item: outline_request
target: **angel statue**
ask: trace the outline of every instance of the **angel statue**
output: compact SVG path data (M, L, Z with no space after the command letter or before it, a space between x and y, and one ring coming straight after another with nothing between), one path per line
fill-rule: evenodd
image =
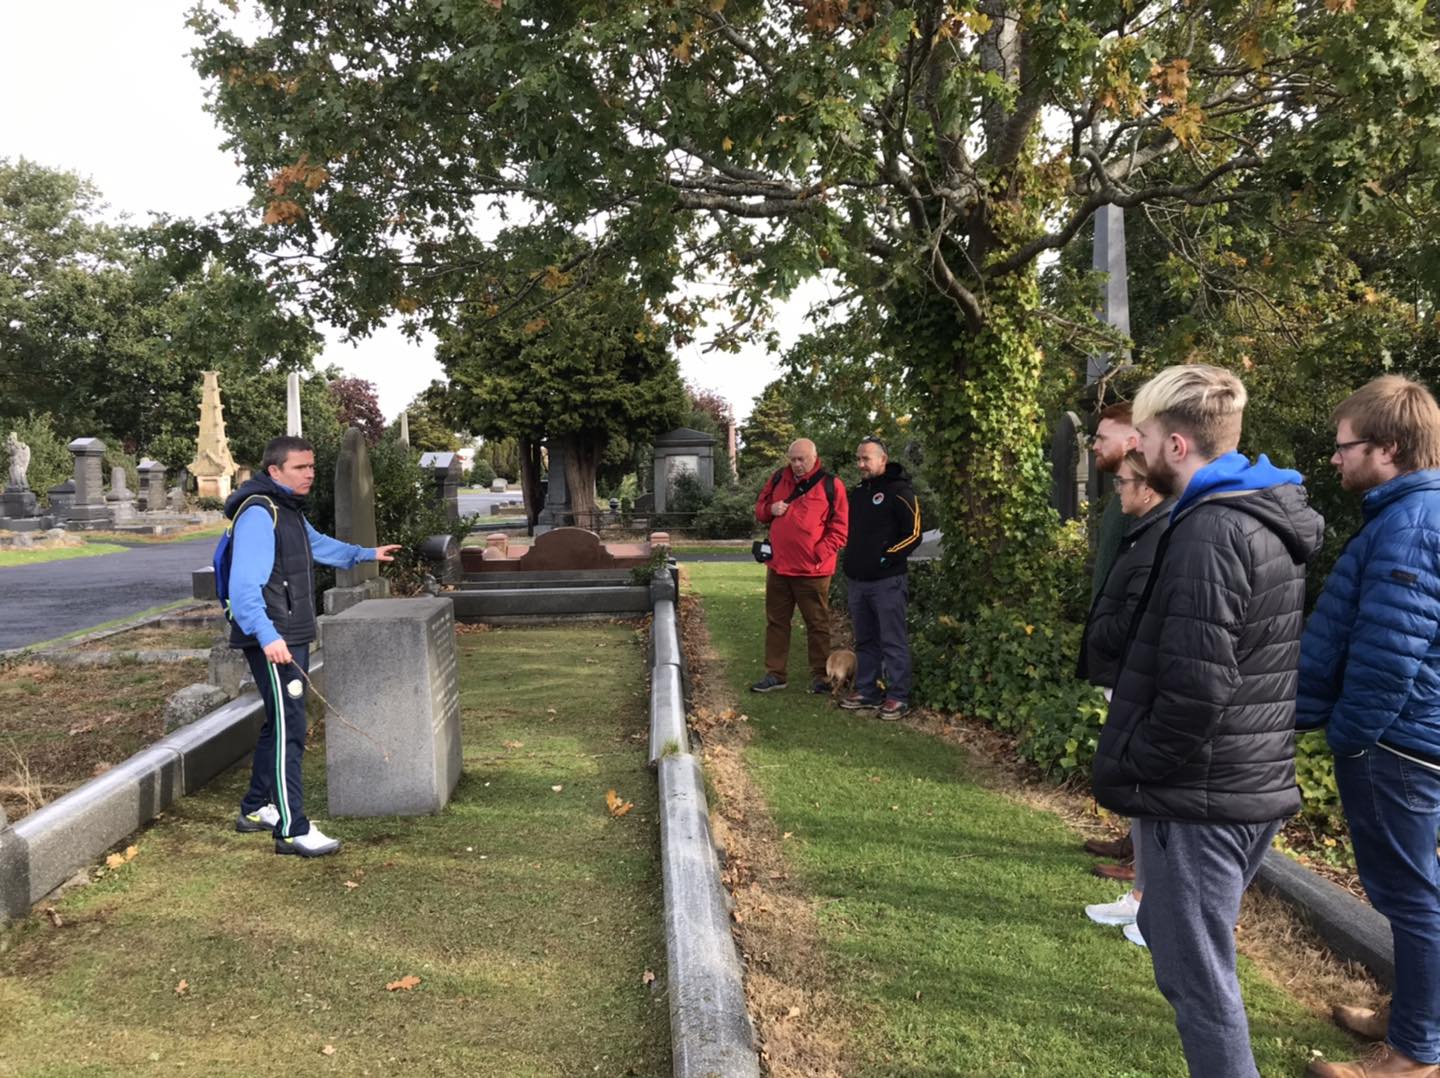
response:
M27 472L31 457L31 451L28 445L20 441L16 432L12 430L9 435L6 444L9 462L9 472L8 489L17 490L28 490Z

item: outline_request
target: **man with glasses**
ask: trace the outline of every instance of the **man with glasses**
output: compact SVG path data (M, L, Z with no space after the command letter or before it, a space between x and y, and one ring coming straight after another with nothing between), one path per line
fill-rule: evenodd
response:
M1133 411L1131 402L1121 401L1107 406L1101 410L1095 434L1089 440L1097 470L1104 475L1115 475L1128 452L1138 447L1138 436L1132 420ZM1097 532L1094 567L1092 577L1092 603L1099 594L1121 547L1126 525L1119 498L1112 496L1106 499Z
M1345 489L1363 495L1363 526L1343 548L1302 637L1296 723L1304 729L1325 726L1361 881L1374 907L1389 919L1394 939L1395 975L1391 1006L1380 1012L1340 1005L1333 1010L1338 1025L1380 1043L1364 1062L1311 1064L1309 1075L1357 1078L1383 1075L1440 1078L1440 862L1435 845L1440 823L1440 408L1427 388L1392 374L1372 381L1342 402L1335 411L1336 443L1332 459Z
M909 709L911 663L906 622L908 595L908 556L921 542L922 522L920 503L902 465L889 461L885 444L879 438L867 437L858 444L856 460L862 479L849 494L850 530L844 561L849 607L855 639L856 669L854 690L839 703L846 710L874 709L882 719L895 720ZM883 672L885 687L882 695L878 684Z

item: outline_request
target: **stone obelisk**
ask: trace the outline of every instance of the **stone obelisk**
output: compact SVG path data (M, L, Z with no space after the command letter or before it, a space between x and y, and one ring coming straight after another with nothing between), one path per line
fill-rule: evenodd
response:
M231 455L225 433L223 410L218 382L218 372L206 370L203 374L203 382L196 456L188 470L197 480L197 496L226 499L231 491L231 481L237 467Z

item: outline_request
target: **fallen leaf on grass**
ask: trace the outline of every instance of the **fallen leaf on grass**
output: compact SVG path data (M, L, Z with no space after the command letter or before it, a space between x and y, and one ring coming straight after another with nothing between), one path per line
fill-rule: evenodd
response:
M327 1044L320 1050L323 1055L328 1056L332 1056L336 1053L336 1049L334 1045Z
M523 748L524 744L523 742L515 740L507 740L502 742L503 747L507 749L518 749Z
M547 708L546 713L550 715L554 715L558 714L557 709L553 708Z
M782 834L782 840L788 840L793 836L794 832L788 831Z
M106 860L106 866L110 868L116 868L120 867L134 859L138 852L138 848L132 845L126 848L125 852L110 854Z
M407 975L397 980L386 984L386 991L392 991L401 990L408 991L412 990L422 982L420 977L413 975Z
M185 994L190 987L187 980L181 979L176 986L174 990L176 995L179 996Z
M557 793L562 792L564 788L563 784L551 785L552 791Z
M606 795L607 808L612 817L622 817L634 808L633 802L621 800L615 789L609 789Z
M647 969L642 974L642 984L649 985L653 983L656 979L656 974L651 970Z
M92 777L97 777L110 770L113 765L107 762L102 761L94 765L92 772Z
M347 880L344 883L344 887L351 890L358 888L360 885L357 881Z
M52 906L47 906L43 911L54 927L63 927L63 921L57 910Z

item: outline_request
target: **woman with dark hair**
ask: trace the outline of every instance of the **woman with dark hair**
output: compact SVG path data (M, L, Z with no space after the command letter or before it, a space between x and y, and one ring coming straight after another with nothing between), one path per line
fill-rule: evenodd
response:
M1121 508L1128 521L1118 555L1092 605L1084 633L1078 675L1105 689L1107 700L1119 674L1132 623L1146 587L1159 540L1166 527L1174 500L1164 498L1149 485L1145 458L1136 450L1129 450L1117 469L1115 481ZM1132 822L1132 836L1136 853L1134 887L1114 902L1086 906L1087 916L1099 923L1123 926L1126 938L1144 947L1144 940L1135 922L1143 892L1143 876L1137 831L1142 821Z

